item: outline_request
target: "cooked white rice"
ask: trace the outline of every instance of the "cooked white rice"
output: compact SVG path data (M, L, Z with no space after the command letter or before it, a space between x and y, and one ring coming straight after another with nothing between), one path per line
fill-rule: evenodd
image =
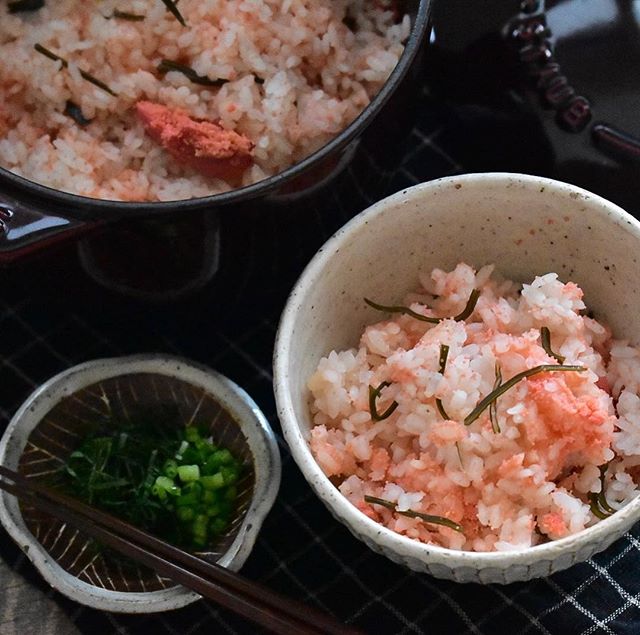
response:
M177 200L228 191L231 185L219 179L208 178L181 164L147 136L132 110L143 99L186 111L193 117L220 122L225 129L237 131L255 143L253 165L242 175L243 186L277 173L313 152L346 127L377 93L397 63L410 28L407 15L398 21L390 0L182 0L178 6L188 25L184 28L159 0L80 2L76 0L47 0L44 9L10 15L5 2L0 9L0 166L54 188L93 197L117 200ZM155 69L162 59L178 60L203 76L230 80L220 88L197 86L177 71L160 75ZM64 113L68 101L77 104L91 124L83 128ZM36 42L69 61L67 70L33 49ZM80 69L90 73L118 94L116 98L81 78ZM115 9L146 17L143 22L109 19ZM344 22L356 24L353 32Z
M367 327L356 349L328 354L309 381L314 421L310 446L320 466L359 510L397 532L424 542L456 549L483 551L520 549L573 534L597 522L637 496L640 459L640 348L612 339L607 327L586 315L580 287L570 282L564 284L551 272L521 286L492 274L493 265L477 271L462 263L451 272L435 270L420 277L421 288L405 302L419 314L438 317L458 316L474 288L482 291L474 311L464 322L445 318L435 326L402 314ZM565 358L563 364L583 367L585 371L543 372L518 382L497 399L496 432L487 409L467 426L463 421L495 386L497 366L504 381L534 366L560 363L541 344L541 327L549 328L552 354ZM376 402L379 414L395 401L398 407L385 420L375 421L370 411L369 386L376 386L389 381ZM462 531L397 513L408 510L438 516L462 525ZM440 372L441 344L450 346L444 373ZM364 501L365 495L383 499L395 509ZM375 298L396 305L398 298ZM446 417L439 410L438 399Z

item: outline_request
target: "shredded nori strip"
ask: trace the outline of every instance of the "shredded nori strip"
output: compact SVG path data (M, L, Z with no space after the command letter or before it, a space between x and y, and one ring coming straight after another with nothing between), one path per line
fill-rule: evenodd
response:
M107 17L107 19L120 19L130 21L135 21L137 22L145 20L145 16L121 11L115 8L111 16Z
M479 417L482 413L490 404L520 381L539 373L546 372L564 371L583 372L588 369L582 366L564 365L541 365L529 369L515 375L506 382L495 389L484 398L477 405L464 420L464 425L469 425Z
M418 518L430 524L435 524L445 526L458 532L464 533L463 528L460 524L445 517L427 514L410 510L403 511L399 511L394 503L381 498L365 495L364 499L366 503L380 505L385 507L398 514L413 518Z
M262 85L265 83L265 79L262 78L258 76L254 75L254 79L256 84Z
M612 515L600 509L599 504L599 495L596 493L591 493L587 496L590 502L590 510L593 514L593 515L602 520L607 518Z
M501 432L497 416L497 398L489 405L489 414L492 426L493 432L497 434ZM502 376L500 368L498 364L496 364L495 369L495 381L493 387L494 391L500 387L502 380Z
M113 96L117 96L117 94L109 88L109 86L104 83L85 71L79 69L80 74L84 79ZM68 68L68 61L49 50L40 44L36 42L34 49L45 56L54 61L60 61L63 68Z
M475 309L478 300L480 296L480 289L474 289L471 293L467 303L463 311L452 319L456 321L463 321L470 317Z
M371 417L375 421L381 421L389 417L395 410L398 406L397 402L394 400L384 413L380 414L377 412L376 401L382 390L386 387L391 385L391 382L387 381L383 382L376 388L369 386L369 404Z
M436 401L436 406L439 413L444 420L450 420L450 418L446 412L443 406L441 399L437 398Z
M216 87L221 86L228 82L229 80L220 78L216 79L212 79L198 74L190 67L168 59L163 59L157 67L158 72L163 73L174 71L182 73L186 77L193 83L200 85Z
M449 346L441 343L440 349L439 366L439 370L440 374L444 375L445 370L449 351ZM443 419L450 420L450 418L446 412L443 406L441 399L436 398L436 406L439 412Z
M92 120L86 118L83 114L80 106L69 100L66 103L64 114L72 118L80 126L84 127L90 124Z
M176 2L173 0L162 0L163 3L168 11L179 21L182 26L187 26L186 22L176 5Z
M603 465L599 466L601 488L599 493L590 492L588 496L591 512L597 517L601 519L607 518L614 513L616 510L608 504L604 491L606 470L608 469L608 463Z
M23 12L30 12L39 10L45 6L45 0L16 0L15 1L9 2L7 6L9 14L13 14Z
M365 297L364 300L368 305L377 310L390 313L396 313L405 314L418 320L434 324L437 324L448 318L438 318L425 316L414 311L408 307L398 305L390 306L379 304ZM474 289L471 293L466 305L462 312L452 318L456 321L462 321L470 317L474 310L480 295L480 290Z
M563 364L565 360L565 357L558 354L554 353L551 347L551 338L550 331L548 327L541 327L540 331L541 341L542 346L546 353L557 360L559 364Z

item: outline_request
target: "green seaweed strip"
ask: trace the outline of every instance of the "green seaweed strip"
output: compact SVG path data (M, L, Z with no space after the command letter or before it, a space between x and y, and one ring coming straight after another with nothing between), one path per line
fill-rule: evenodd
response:
M599 506L599 495L596 493L590 493L588 497L590 504L590 509L593 514L598 518L602 520L608 518L610 514L601 510Z
M449 346L442 343L440 347L439 368L439 372L444 375L445 370L449 351ZM450 418L446 412L443 406L441 399L436 398L436 406L442 418L446 420L450 420Z
M371 496L365 495L364 499L366 503L381 505L400 515L408 517L420 519L429 524L435 524L447 527L461 533L464 533L462 525L445 517L427 514L410 510L403 511L399 511L394 503L387 500Z
M489 405L489 413L492 426L493 432L497 434L501 432L498 420L497 411L497 398ZM494 391L500 387L502 380L502 376L500 368L496 362L495 371L495 380L493 388Z
M193 83L200 85L215 87L222 86L230 80L224 79L212 79L198 74L190 67L168 59L163 59L157 67L158 72L163 73L173 71L182 73L186 77Z
M79 68L79 72L82 78L113 96L118 96L107 84L99 80L87 72ZM36 43L33 48L38 52L52 60L61 62L63 68L68 68L68 61L38 43Z
M383 312L404 314L418 320L434 324L438 324L443 318L430 317L419 314L408 307L397 305L383 305L375 302L365 297L364 300L368 305L377 310Z
M608 468L608 463L603 465L599 466L600 473L600 477L601 489L597 496L597 503L608 516L616 512L616 510L609 505L606 499L604 490L605 486L605 478L606 472Z
M452 318L438 318L425 316L414 311L408 307L400 305L383 305L375 302L365 297L364 300L366 304L379 311L393 313L405 314L415 319L433 324L437 324L446 319L453 319L456 321L462 321L468 318L474 312L481 291L475 288L471 293L466 305L462 312Z
M551 347L551 339L550 330L546 327L541 327L540 331L541 339L541 343L543 348L548 355L555 358L559 364L563 364L565 360L565 357L558 354L554 353Z
M469 318L475 309L478 300L480 296L480 289L474 289L471 293L466 305L462 312L453 318L456 321L463 321Z
M113 18L114 19L118 19L136 22L144 21L146 16L142 15L134 14L122 11L115 9L112 15L109 19Z
M394 400L384 413L380 414L377 412L376 401L383 389L392 384L388 381L383 382L376 388L370 385L369 388L369 406L372 419L376 421L381 421L389 417L395 410L398 406L398 402Z
M173 0L162 0L162 1L166 8L178 21L182 26L186 27L187 25L185 20L176 5L176 2Z
M463 424L469 425L478 418L487 407L494 401L522 380L537 374L544 372L568 371L577 372L583 372L588 369L582 366L568 365L541 365L529 369L514 376L512 378L490 393L483 399L479 403L465 419Z

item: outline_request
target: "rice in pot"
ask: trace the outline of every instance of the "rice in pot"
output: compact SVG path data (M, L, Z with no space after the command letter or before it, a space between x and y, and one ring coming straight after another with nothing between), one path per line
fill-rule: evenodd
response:
M357 349L328 354L309 381L314 423L310 444L317 462L354 506L389 529L421 541L455 549L479 551L508 551L571 535L609 516L636 496L640 461L640 348L613 339L608 327L587 315L582 291L575 283L562 283L554 272L536 278L529 284L519 285L492 274L493 265L477 271L462 263L449 273L438 269L421 276L421 288L405 302L418 315L446 318L433 325L405 314L366 327ZM482 410L482 400L513 378L513 384ZM481 293L469 317L460 316L476 288ZM541 366L562 367L538 372L516 379L521 372Z
M37 11L10 13L7 2L0 9L0 166L47 186L91 197L115 200L173 200L210 195L255 182L286 169L322 146L343 129L368 105L397 63L410 28L408 16L397 16L392 0L182 0L177 7L187 26L183 26L160 0L81 2L74 0L49 0ZM227 147L230 134L244 143L234 172L216 169L238 150ZM158 69L163 60L189 68L193 75L211 85L195 83L181 71ZM224 143L205 148L199 140L215 129ZM165 113L141 112L140 103L165 107ZM194 138L176 137L185 129ZM87 75L103 84L103 88L87 80ZM152 128L161 119L164 128ZM56 61L47 52L64 60Z

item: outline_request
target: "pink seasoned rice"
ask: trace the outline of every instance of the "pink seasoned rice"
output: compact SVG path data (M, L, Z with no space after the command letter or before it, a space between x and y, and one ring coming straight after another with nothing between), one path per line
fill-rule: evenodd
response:
M582 291L574 282L562 283L554 272L536 278L529 284L520 285L493 275L493 265L477 270L460 263L451 273L437 269L420 277L421 289L404 301L418 314L446 318L460 314L474 288L482 292L471 316L462 322L447 318L433 325L402 314L366 327L357 349L329 353L309 381L314 421L310 446L320 466L355 507L390 529L423 542L470 551L504 551L520 549L577 533L624 506L637 495L640 460L640 348L613 339L608 328L586 314ZM539 365L558 364L557 355L565 364L585 367L584 372L543 372L520 381L496 400L499 432L494 431L488 409L467 426L463 420L494 387L498 367L504 383L517 374ZM383 413L395 401L398 407L384 421L371 420L368 389L389 382L377 399L377 413ZM436 516L461 524L462 531L397 513L409 510ZM541 343L541 328L548 327L551 337L550 356ZM442 344L450 346L444 373L439 373ZM365 502L365 495L385 500L396 509ZM398 298L372 298L379 302L397 305ZM439 413L437 398L448 418Z
M380 89L400 58L410 27L408 16L397 16L392 0L182 0L178 7L188 26L182 26L160 0L101 1L49 0L37 11L9 14L9 2L0 3L0 166L50 187L92 197L115 200L176 200L221 193L235 186L252 184L287 168L319 148L348 125ZM212 121L249 139L254 160L237 184L206 176L177 160L146 134L135 112L137 102L153 102L183 112L197 120ZM157 67L163 59L180 62L201 76L229 81L214 87L195 84L179 72L159 73ZM91 123L81 126L64 112L71 101ZM68 61L68 68L33 49L36 43ZM82 78L83 70L108 86L117 96L112 95ZM144 17L140 22L112 17L115 10Z

